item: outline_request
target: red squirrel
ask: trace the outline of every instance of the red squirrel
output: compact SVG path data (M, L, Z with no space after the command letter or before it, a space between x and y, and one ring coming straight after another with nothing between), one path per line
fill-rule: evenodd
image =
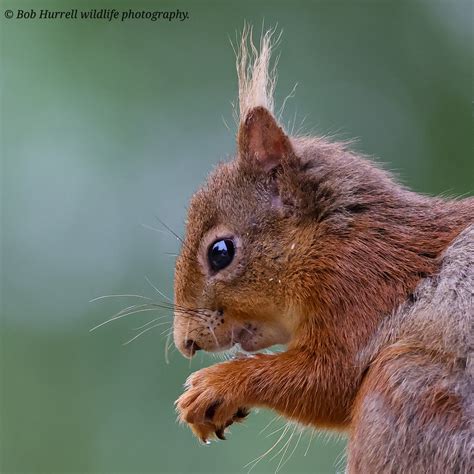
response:
M199 370L188 378L185 392L176 402L179 416L202 442L214 437L224 439L227 426L246 417L252 407L266 407L298 423L324 429L348 431L348 473L466 473L474 470L473 296L474 288L474 199L444 199L419 195L398 184L391 175L343 144L316 137L288 135L273 115L274 74L270 68L271 33L264 34L257 51L247 29L243 35L237 59L240 113L236 157L218 166L191 200L185 236L175 272L174 344L189 359L199 350L224 351L236 345L255 354ZM255 353L274 344L286 344L286 351L275 354Z

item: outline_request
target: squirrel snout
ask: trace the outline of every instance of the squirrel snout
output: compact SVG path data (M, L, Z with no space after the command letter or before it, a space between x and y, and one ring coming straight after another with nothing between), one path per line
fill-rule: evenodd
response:
M186 339L184 342L183 349L187 357L192 358L197 351L202 349L201 348L194 340L190 339Z

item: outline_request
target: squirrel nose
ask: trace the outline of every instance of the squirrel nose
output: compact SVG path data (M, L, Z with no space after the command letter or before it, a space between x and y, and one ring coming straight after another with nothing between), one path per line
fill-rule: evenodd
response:
M184 343L184 347L190 358L191 357L195 354L196 351L201 350L201 348L194 340L190 339L186 339Z

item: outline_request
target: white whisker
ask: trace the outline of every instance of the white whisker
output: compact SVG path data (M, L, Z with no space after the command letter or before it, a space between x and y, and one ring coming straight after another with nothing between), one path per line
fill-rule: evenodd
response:
M209 327L209 329L216 343L218 349L220 349L220 345L213 329L211 328L213 327Z
M167 318L166 314L165 316L160 316L162 317L155 318L140 326L132 329L135 330L133 331L137 331L140 330L156 321L160 320L164 318Z
M287 464L294 454L301 440L302 434L303 434L303 430L301 430L297 441L293 449L287 458L281 465L277 472L286 464ZM296 427L293 433L294 434L296 430ZM290 439L291 441L291 438Z
M109 298L128 297L132 297L144 299L151 301L152 300L151 298L140 295L132 294L113 294L109 295L105 295L94 298L89 301L89 303L95 302L104 299Z
M124 343L123 344L123 345L127 345L145 333L157 327L167 323L168 322L161 322L147 328L142 331Z
M149 311L155 311L158 309L156 308L144 308L139 310L123 313L122 312L118 313L111 318L97 325L89 330L89 332L92 332L101 327L114 321L133 314Z
M167 336L165 343L165 360L166 364L168 364L170 363L169 358L169 352L170 344L171 340L172 332L170 331Z
M263 459L269 454L271 453L284 437L286 434L290 426L289 424L286 424L283 432L275 443L265 452L264 453L245 465L244 468L246 468L250 466L248 473L250 473L259 462Z
M156 228L147 224L141 224L141 226L149 230L155 231L155 232L163 234L168 235L168 232L165 232L164 230Z
M313 428L311 431L310 439L307 447L305 451L304 456L306 456L307 455L311 445L311 443L313 439L315 431Z
M282 454L282 458L286 452L286 451L288 448L289 443L290 443L294 433L295 429L293 426L293 430L289 438L280 449L279 451L272 456L269 460L270 461L271 461L277 457L282 451L284 451L283 456ZM291 422L288 422L288 426L290 427L292 426ZM277 471L281 463L281 459L280 458L280 462L278 466L277 467Z
M279 453L279 452L284 451L283 452L278 465L275 471L275 474L279 471L282 465L282 462L291 443L296 428L294 428L289 438L284 445L280 450L280 451L273 456L270 460L273 460Z
M168 302L173 303L173 301L157 288L146 275L145 278L145 279L148 283L157 293L168 301Z
M268 438L279 432L284 429L286 425L283 426L273 431L264 437L267 438Z

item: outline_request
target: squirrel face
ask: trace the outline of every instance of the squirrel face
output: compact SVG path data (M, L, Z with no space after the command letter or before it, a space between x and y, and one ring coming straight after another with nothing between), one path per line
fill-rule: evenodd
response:
M259 107L251 112L239 132L239 155L233 162L221 164L210 177L206 186L194 195L189 208L187 229L181 252L176 264L174 337L176 345L185 356L192 357L196 350L217 351L226 350L238 343L246 351L257 351L269 346L289 342L296 322L292 316L291 303L286 294L284 283L288 260L295 249L292 239L294 230L284 213L272 171L282 158L292 152L289 140L266 109Z

